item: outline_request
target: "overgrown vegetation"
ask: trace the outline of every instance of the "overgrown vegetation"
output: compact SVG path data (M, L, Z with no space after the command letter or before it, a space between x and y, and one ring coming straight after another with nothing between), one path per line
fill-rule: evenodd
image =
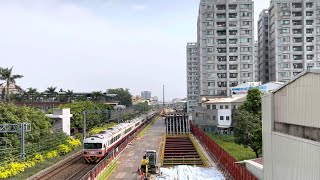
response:
M221 134L222 135L211 134L207 134L218 144L226 151L237 160L240 161L248 159L253 159L255 158L255 154L250 147L245 147L242 145L237 144L236 145L234 136L229 135L225 135Z

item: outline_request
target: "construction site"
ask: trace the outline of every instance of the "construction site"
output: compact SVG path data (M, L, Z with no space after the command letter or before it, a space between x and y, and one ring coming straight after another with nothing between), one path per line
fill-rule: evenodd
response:
M128 144L109 164L93 173L94 175L87 179L106 179L130 179L134 180L138 179L143 180L150 179L162 180L179 179L211 179L215 180L232 179L256 179L253 175L248 172L245 168L237 164L233 161L212 143L213 141L208 139L203 131L193 125L189 120L187 114L170 111L161 111L159 115L155 120L145 127L146 130L144 135L140 136L139 135Z

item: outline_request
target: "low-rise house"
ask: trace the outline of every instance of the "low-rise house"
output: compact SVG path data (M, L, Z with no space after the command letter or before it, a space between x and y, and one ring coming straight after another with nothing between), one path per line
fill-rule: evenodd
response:
M194 108L193 109L191 118L195 124L201 128L206 131L212 131L225 134L233 134L234 125L233 116L234 112L246 99L246 95L248 90L254 88L258 88L263 94L269 93L283 85L283 83L277 82L271 82L261 85L261 82L248 82L231 89L233 90L233 95L229 97L213 97L208 99L204 98L202 100L201 106Z

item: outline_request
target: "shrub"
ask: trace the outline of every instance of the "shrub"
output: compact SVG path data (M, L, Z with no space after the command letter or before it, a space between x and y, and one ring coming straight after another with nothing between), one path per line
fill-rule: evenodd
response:
M34 154L36 155L32 158L32 161L38 163L36 162L40 162L44 161L44 159L43 155L36 153L38 154Z
M69 146L65 144L62 144L58 146L58 150L59 154L66 154L72 150Z
M75 148L81 145L81 143L79 139L77 139L69 138L67 141L68 144L70 148L74 149Z
M58 156L59 155L57 151L55 150L51 151L50 151L46 153L46 158L53 158Z

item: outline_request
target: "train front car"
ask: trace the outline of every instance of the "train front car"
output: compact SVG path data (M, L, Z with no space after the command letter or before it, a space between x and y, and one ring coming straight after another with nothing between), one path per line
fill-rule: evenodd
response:
M97 163L104 157L107 150L106 140L107 138L103 135L97 135L89 137L83 140L83 154L84 158L87 163Z

